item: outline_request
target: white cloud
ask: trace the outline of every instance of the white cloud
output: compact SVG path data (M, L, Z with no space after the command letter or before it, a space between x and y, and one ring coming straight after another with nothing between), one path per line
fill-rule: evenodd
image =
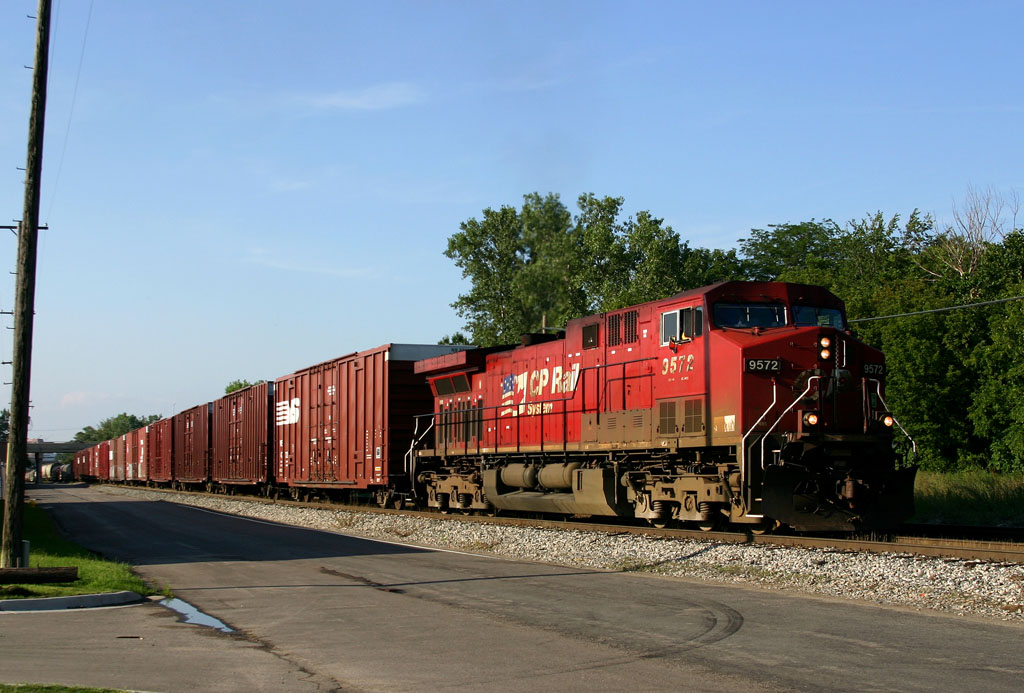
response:
M248 253L244 260L249 263L273 269L306 274L318 274L346 278L356 278L370 276L373 272L373 268L368 266L362 267L339 267L307 262L297 261L292 259L272 256L264 248L252 248Z
M60 408L71 407L91 403L106 401L111 399L112 395L108 393L100 393L81 391L65 393L61 398L59 404Z
M72 392L66 394L61 398L60 403L61 407L71 406L85 403L88 396L88 394L84 392Z
M359 89L341 90L330 93L305 97L303 101L317 108L327 110L354 111L384 110L398 108L422 101L425 96L421 90L413 84L402 82L394 82L375 85Z
M269 187L272 192L291 192L305 189L311 186L310 181L294 180L280 180L271 182Z

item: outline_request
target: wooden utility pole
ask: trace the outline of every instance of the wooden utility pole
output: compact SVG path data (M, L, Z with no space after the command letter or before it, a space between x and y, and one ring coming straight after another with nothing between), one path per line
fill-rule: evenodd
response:
M30 398L30 381L37 243L45 113L51 0L38 0L35 64L31 107L23 216L20 223L17 268L17 281L14 314L14 332L12 394L9 424L2 543L0 550L0 568L16 567L20 561L21 551L24 484Z

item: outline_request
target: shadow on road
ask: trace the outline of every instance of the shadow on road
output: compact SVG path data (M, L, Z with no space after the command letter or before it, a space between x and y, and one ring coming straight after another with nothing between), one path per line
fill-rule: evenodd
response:
M273 561L317 558L419 553L425 550L414 547L357 538L266 521L223 514L199 508L165 502L149 501L51 502L40 498L39 505L47 511L66 535L80 545L103 556L135 565L236 561Z

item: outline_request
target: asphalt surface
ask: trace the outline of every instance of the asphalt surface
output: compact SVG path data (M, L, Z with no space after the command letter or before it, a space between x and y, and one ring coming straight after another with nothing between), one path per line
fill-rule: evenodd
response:
M441 690L504 691L522 689L577 691L660 690L944 690L967 687L985 691L1018 690L1024 677L1024 629L1017 625L860 604L803 595L633 574L598 572L409 547L237 518L164 502L134 501L94 489L54 488L28 491L83 545L131 563L153 584L172 587L175 595L236 630L232 633L180 623L177 615L158 605L70 613L0 614L0 680L71 683L151 690Z

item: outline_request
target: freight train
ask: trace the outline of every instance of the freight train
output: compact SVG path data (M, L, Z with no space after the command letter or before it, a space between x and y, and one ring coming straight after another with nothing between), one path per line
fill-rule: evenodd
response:
M639 518L659 527L690 523L705 530L731 523L759 533L784 525L800 531L854 531L894 527L912 515L915 469L897 449L913 444L884 401L885 356L856 338L848 325L843 302L823 287L777 282L723 282L652 302L572 320L559 333L524 335L519 345L495 347L390 344L333 359L199 405L76 454L75 475L86 479L306 498L363 495L385 506L417 505L447 512L508 512Z

